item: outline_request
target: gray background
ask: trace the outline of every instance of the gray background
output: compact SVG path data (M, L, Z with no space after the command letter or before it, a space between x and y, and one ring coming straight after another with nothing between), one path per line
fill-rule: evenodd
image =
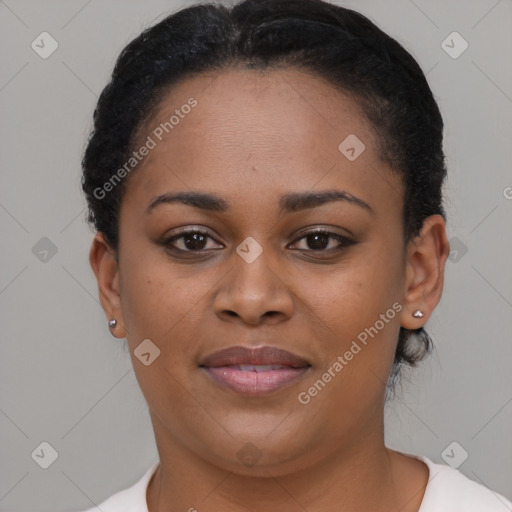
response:
M119 50L145 27L186 4L173 1L71 0L48 1L0 0L2 57L0 86L1 122L1 154L0 224L4 239L0 272L1 341L0 350L0 511L69 511L90 507L137 480L157 457L147 407L134 376L124 342L111 337L97 298L96 284L87 260L92 233L84 222L85 203L80 193L80 159L98 95L105 85ZM443 450L455 440L470 456L458 467L463 473L512 499L512 338L512 236L512 182L512 29L512 2L508 0L408 1L364 0L339 2L364 13L411 51L426 73L446 121L445 144L449 171L447 188L448 235L455 250L447 263L444 297L427 326L435 341L436 353L419 369L407 374L401 394L386 407L387 444L400 450L425 455L441 463ZM31 48L31 42L45 30L57 40L60 47L45 60ZM45 440L58 452L58 459L47 469L42 469L30 455ZM470 44L459 58L450 57L440 45L455 30ZM43 237L50 239L58 251L45 257L40 251ZM460 458L463 451L456 446L453 457Z

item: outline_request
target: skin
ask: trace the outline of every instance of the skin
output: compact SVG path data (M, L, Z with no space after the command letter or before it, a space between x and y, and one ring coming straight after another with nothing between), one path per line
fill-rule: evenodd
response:
M209 511L386 511L417 512L428 480L428 468L422 462L389 449L384 445L383 418L386 382L391 369L400 326L411 329L424 325L441 298L444 267L449 251L443 217L435 214L427 219L419 236L405 246L402 233L403 188L397 176L380 160L375 134L354 101L320 78L291 67L265 71L226 69L189 78L171 89L154 116L139 133L140 142L192 96L199 102L158 144L130 176L119 216L120 239L117 254L98 232L91 247L90 262L97 279L100 299L108 319L117 319L114 336L127 339L135 373L150 410L160 462L147 490L149 512L188 510ZM240 343L247 346L274 345L298 354L312 365L306 376L291 386L257 397L242 396L211 381L198 367L200 359L217 350ZM308 390L366 328L375 323L396 301L403 307L306 406L297 400L298 393ZM347 201L333 201L311 208L280 215L279 200L283 194L343 190L369 203L372 211ZM176 202L159 205L146 215L148 204L163 193L199 191L222 197L229 205L227 212L209 211ZM178 239L164 247L161 240L195 226L207 231L212 238L203 239L201 256L190 251L190 237ZM364 153L350 162L337 147L351 133L365 143ZM160 356L146 367L133 353L143 339L150 339L160 350ZM241 258L235 249L250 235L264 250L252 264ZM315 239L303 235L319 226L356 242L343 247L334 237L315 246ZM236 454L248 443L254 444L261 458L250 468ZM425 312L423 319L411 316L417 308ZM185 255L172 252L172 245L188 251Z

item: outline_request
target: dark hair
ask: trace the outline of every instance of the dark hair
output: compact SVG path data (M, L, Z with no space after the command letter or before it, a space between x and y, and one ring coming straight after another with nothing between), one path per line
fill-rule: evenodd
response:
M446 174L445 159L442 146L443 122L439 109L423 73L415 59L396 41L358 12L318 0L245 0L229 7L212 4L199 4L180 10L147 29L125 47L117 59L110 81L102 92L94 113L94 126L82 160L83 174L82 185L89 207L88 220L107 240L116 251L118 247L118 217L127 177L103 198L96 193L130 157L140 128L150 116L173 84L197 73L234 67L263 69L281 66L294 66L313 73L355 99L372 125L379 143L380 157L400 178L404 186L403 230L405 244L416 236L428 215L441 214L446 221L442 200L442 187ZM430 351L433 342L423 328L412 330L400 328L391 381L397 376L401 362L413 366Z

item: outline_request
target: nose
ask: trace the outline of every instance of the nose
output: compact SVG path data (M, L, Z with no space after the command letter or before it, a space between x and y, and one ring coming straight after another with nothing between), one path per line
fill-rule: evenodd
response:
M292 293L288 286L278 274L278 270L270 267L264 252L256 260L249 263L245 261L237 254L233 255L234 260L232 270L226 277L220 281L220 287L214 299L214 306L215 314L224 321L239 322L251 325L257 325L261 323L273 324L282 322L293 316L294 302Z

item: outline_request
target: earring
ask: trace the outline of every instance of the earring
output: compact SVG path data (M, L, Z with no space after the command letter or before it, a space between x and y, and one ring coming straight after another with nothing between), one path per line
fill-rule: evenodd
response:
M424 313L420 310L415 310L412 314L413 317L416 318L420 318L424 317Z
M111 328L115 328L117 324L117 320L113 318L109 320L109 327Z

